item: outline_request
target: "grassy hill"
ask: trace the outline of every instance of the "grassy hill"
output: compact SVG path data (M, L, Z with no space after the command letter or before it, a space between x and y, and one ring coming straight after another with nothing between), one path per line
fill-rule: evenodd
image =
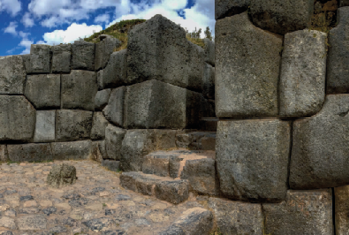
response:
M125 20L118 22L102 31L95 33L89 37L84 39L85 41L90 42L98 43L100 41L99 38L100 35L105 34L110 35L120 40L122 43L121 47L117 49L117 51L122 50L127 48L128 37L128 33L135 25L140 24L146 21L147 20L139 19L135 19L133 20ZM203 39L193 38L190 37L190 35L187 35L187 39L193 43L202 47L204 47L204 44Z

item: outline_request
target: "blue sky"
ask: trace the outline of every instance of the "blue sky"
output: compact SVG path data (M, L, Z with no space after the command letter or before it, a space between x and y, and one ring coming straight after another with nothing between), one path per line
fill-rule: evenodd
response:
M191 31L197 28L204 28L208 25L213 31L215 22L214 17L214 0L0 0L0 56L23 54L29 53L31 44L46 44L53 45L61 43L70 43L80 38L91 35L93 32L97 32L120 20L137 18L148 19L157 14L161 14Z

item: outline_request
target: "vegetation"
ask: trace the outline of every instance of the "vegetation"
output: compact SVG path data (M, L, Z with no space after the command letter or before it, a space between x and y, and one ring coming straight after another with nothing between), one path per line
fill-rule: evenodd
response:
M323 1L315 0L315 2L314 13L312 17L311 28L309 29L321 31L327 33L329 33L330 29L331 29L336 26L336 23L338 3L337 0L331 0Z
M104 30L95 33L89 37L84 39L85 41L90 42L96 43L100 42L99 36L103 34L109 35L114 37L118 39L122 42L122 44L118 49L117 47L116 51L120 51L121 50L126 49L128 40L128 33L134 26L142 23L146 21L147 20L139 19L135 19L131 20L126 20L116 23L109 27ZM204 47L204 43L200 36L202 32L202 29L197 30L196 28L193 32L188 32L190 31L186 30L187 39L193 43L202 47ZM205 36L205 38L212 40L213 40L212 36L212 32L208 26L204 32Z

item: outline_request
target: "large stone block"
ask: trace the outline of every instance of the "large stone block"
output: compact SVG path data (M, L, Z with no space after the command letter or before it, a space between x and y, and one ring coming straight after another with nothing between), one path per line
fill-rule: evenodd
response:
M205 38L204 41L205 47L204 45L205 55L205 62L211 65L211 66L215 66L215 43L207 38Z
M65 142L57 142L51 143L52 152L54 161L55 160L74 160L89 159L91 158L92 150L92 141L88 140L83 140L85 141Z
M104 108L108 103L110 97L111 91L111 89L105 89L100 91L99 90L96 94L95 99L95 110L96 110L100 111L104 109Z
M239 14L247 10L250 5L251 0L215 0L215 18L216 20L231 16L237 14Z
M311 25L311 18L313 13L314 7L314 0L285 0L281 1L277 0L270 0L266 1L256 0L251 0L250 14L253 22L255 25L263 29L279 34L284 34L292 31L301 30L307 28Z
M29 75L27 78L25 89L24 93L28 100L34 105L36 109L60 108L61 104L61 79L60 75L48 74L44 75Z
M120 163L119 161L111 160L103 160L102 162L102 166L107 168L107 169L111 171L117 172L121 169L119 167Z
M91 159L100 163L102 163L103 159L103 156L102 155L100 146L102 145L104 141L94 141L92 142Z
M91 133L91 139L94 140L104 139L105 135L105 130L108 124L108 122L104 116L102 112L94 112L93 117L93 121Z
M94 61L95 59L95 43L93 43L87 42L83 40L78 40L80 41L75 41L72 45L72 69L84 69L94 71L95 69Z
M286 195L287 187L288 169L289 159L291 127L289 122L281 121L277 119L262 119L258 120L222 121L218 123L216 151L217 170L220 181L220 188L223 194L232 199L258 201L280 201L284 199Z
M349 224L349 219L348 215L349 211L349 187L347 184L346 186L338 187L334 188L334 193L335 199L334 197L335 204L335 208L333 208L335 213L335 217L334 215L335 221L336 235L344 235L348 234Z
M51 72L51 55L52 57L51 50L51 46L47 45L36 45L32 44L31 47L30 51L30 55L23 57L24 59L26 70L28 74L49 73Z
M8 155L7 146L5 145L0 145L0 162L5 162L9 160Z
M62 108L69 109L80 109L89 110L93 111L95 106L94 102L97 91L98 91L96 79L96 73L94 72L79 70L74 70L68 75L62 75L62 93L61 97L62 101Z
M124 137L125 137L126 131L122 129L109 124L105 130L105 146L108 159L118 160L118 162L121 158L121 150Z
M36 114L36 124L34 136L34 142L50 142L55 141L55 127L56 111L52 110L48 111L37 111Z
M284 48L282 56L282 61L280 81L280 116L285 117L301 117L314 115L321 109L325 99L326 65L326 46L327 34L318 31L305 29L305 30L289 33L285 35Z
M271 34L256 27L249 21L247 12L217 21L216 28L216 111L217 117L248 117L255 116L260 117L265 116L269 117L278 115L278 104L277 93L279 77L280 54L282 47L282 38L276 35Z
M126 89L126 87L120 87L113 90L112 91L107 105L103 110L103 112L107 120L117 126L121 126L121 128L124 124L124 101Z
M262 208L260 204L256 204L226 200L227 199L213 198L214 197L208 199L208 206L213 213L215 218L217 227L222 234L240 234L259 235L263 235L263 217Z
M288 191L286 201L278 204L263 204L263 212L265 217L264 230L265 234L282 235L307 234L333 234L332 209L332 197L331 190L325 189L327 190L311 191Z
M23 58L20 56L8 56L6 57L0 57L0 93L3 94L23 94L23 90L26 77L26 71L24 65Z
M88 111L74 110L58 110L56 114L56 141L71 141L90 138L93 116L93 112Z
M338 26L330 30L329 37L329 44L330 44L328 57L327 80L327 93L345 93L349 92L349 78L348 80L349 72L349 7L338 8L337 18L338 20Z
M206 63L205 67L205 71L203 79L203 94L205 98L210 99L215 99L215 68L211 66L212 65Z
M50 144L25 144L21 145L7 145L8 152L9 158L11 161L18 162L22 162L27 161L31 162L36 161L43 161L52 160L53 158Z
M160 15L157 15L143 23L135 26L130 32L128 36L127 57L127 77L126 82L130 84L142 82L146 80L156 79L174 85L195 90L202 90L202 85L200 82L203 74L204 64L204 52L203 48L189 42L186 38L186 34L183 28L171 21Z
M98 86L101 91L101 89L110 88L114 88L125 84L127 66L126 65L127 61L126 60L127 50L120 50L122 51L115 52L110 55L110 58L108 63L104 70L99 71L98 74Z
M32 139L34 135L35 124L36 120L36 110L27 99L23 96L10 96L0 95L0 127L1 125L0 134L0 141L9 140L28 141Z
M328 95L323 108L317 115L304 119L296 120L293 125L293 143L290 170L290 177L289 181L291 189L314 189L341 186L349 183L349 173L345 164L349 161L349 147L347 143L349 136L349 117L348 113L349 107L349 95Z
M96 44L95 55L95 70L98 70L104 68L107 64L109 60L110 56L117 48L121 46L121 41L116 38L112 37L106 37L100 42Z
M52 47L52 72L55 73L69 73L71 69L71 66L72 48L71 44L61 44Z

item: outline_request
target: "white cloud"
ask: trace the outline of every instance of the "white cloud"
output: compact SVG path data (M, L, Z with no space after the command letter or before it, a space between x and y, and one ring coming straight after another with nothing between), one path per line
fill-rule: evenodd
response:
M175 10L179 10L185 8L187 4L187 0L163 0L162 3L164 7Z
M29 12L25 13L25 14L22 19L22 23L23 23L25 27L30 27L34 26L34 21L31 17Z
M110 14L104 14L97 16L94 20L95 23L109 23L110 16L108 15Z
M31 45L35 42L32 41L27 38L23 38L21 42L19 44L20 47L24 47L25 49L20 53L23 54L28 54L30 53L30 49Z
M4 29L4 32L7 33L11 34L15 36L17 36L17 32L16 30L17 26L18 26L16 22L10 22L9 26Z
M13 16L15 16L21 9L21 2L17 0L0 0L0 12L3 11L5 11L9 13Z
M80 38L84 38L89 36L96 32L100 32L103 28L99 25L95 25L87 26L86 23L80 24L73 23L65 30L56 30L52 32L44 34L43 38L45 42L46 43L50 45L56 45L62 43L71 43L79 39Z

